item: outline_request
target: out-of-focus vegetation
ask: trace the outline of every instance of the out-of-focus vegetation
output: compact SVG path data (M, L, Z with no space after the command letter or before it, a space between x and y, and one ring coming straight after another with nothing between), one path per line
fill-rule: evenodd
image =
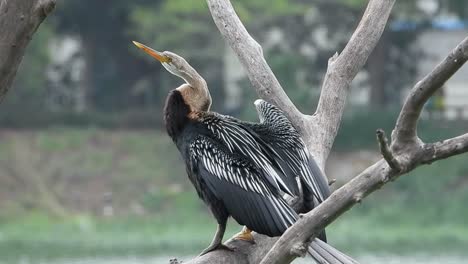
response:
M57 118L43 118L48 123L61 124L61 120L68 120L68 112L80 113L84 124L100 124L104 114L110 114L109 120L116 113L154 111L161 109L167 91L180 84L180 80L171 76L157 63L137 50L130 42L135 39L162 50L172 50L187 58L208 81L214 100L214 108L219 111L228 110L231 114L249 116L243 109L252 102L255 96L248 87L248 81L241 82L242 95L234 109L223 109L227 100L225 88L226 47L216 29L204 1L172 1L162 0L114 1L110 4L86 0L60 3L54 13L39 30L32 42L17 77L15 87L1 106L2 112L0 123L3 127L35 127L36 115L49 116L51 111L56 113ZM310 112L318 96L320 84L330 55L343 48L363 11L366 1L360 0L318 1L235 1L235 7L253 36L263 44L266 57L291 98L306 112ZM429 14L420 8L416 0L398 3L381 42L369 60L363 84L371 86L370 105L375 108L384 108L400 104L401 90L413 83L418 59L424 57L413 44L417 37L427 29L428 22L434 14ZM462 0L441 1L436 12L451 11L462 19L467 16L466 7ZM396 21L409 21L419 26L406 30L393 30L391 25ZM75 50L68 46L68 57L62 54L67 48L59 45L65 38L80 46Z
M0 157L1 163L0 202L0 256L4 259L16 260L20 257L28 259L50 259L64 257L101 256L147 256L162 254L194 254L206 245L213 234L216 223L190 186L175 148L168 138L153 130L141 131L111 132L107 130L56 128L37 132L25 131L21 132L5 131L0 134ZM439 253L461 252L468 244L468 230L464 221L468 216L463 201L468 201L468 168L465 154L433 165L422 167L371 196L329 227L330 240L335 245L352 252L393 252L398 254L430 251ZM242 228L233 222L229 226L229 236ZM370 145L376 145L369 137ZM338 148L347 147L339 143Z

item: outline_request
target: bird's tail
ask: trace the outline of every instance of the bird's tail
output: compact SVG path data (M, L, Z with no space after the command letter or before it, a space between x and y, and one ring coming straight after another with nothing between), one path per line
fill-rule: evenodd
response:
M358 262L328 244L317 238L315 238L310 245L308 252L317 263L322 264L359 264Z

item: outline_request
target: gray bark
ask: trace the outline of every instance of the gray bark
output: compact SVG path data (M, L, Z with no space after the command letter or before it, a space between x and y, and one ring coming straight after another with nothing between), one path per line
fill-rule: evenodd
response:
M468 134L435 143L424 143L417 137L416 126L422 107L429 97L456 71L461 67L468 57L468 41L466 38L452 53L427 76L413 88L403 107L392 135L392 140L390 145L382 130L377 130L377 137L382 154L384 158L368 168L332 194L326 201L304 216L278 239L255 234L256 245L245 242L231 240L226 243L234 252L216 251L190 261L187 263L289 263L298 256L293 249L303 245L334 220L365 197L391 180L412 170L418 166L468 151ZM294 125L298 128L312 153L323 169L340 124L348 92L349 84L363 66L382 34L395 0L370 0L360 23L341 55L337 54L330 59L322 88L322 92L316 112L311 116L300 113L287 96L264 59L261 47L248 33L240 21L228 0L207 0L213 18L221 33L237 55L246 70L254 88L260 97L277 105L286 113Z
M8 91L12 83L24 54L27 46L38 27L41 23L54 8L56 0L0 0L0 103Z

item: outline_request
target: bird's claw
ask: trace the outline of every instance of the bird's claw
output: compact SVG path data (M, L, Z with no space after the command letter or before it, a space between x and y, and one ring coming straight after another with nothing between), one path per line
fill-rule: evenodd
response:
M254 238L252 234L252 231L246 227L244 227L240 232L235 235L234 235L233 239L237 240L241 240L249 242L253 244L255 244L255 242Z

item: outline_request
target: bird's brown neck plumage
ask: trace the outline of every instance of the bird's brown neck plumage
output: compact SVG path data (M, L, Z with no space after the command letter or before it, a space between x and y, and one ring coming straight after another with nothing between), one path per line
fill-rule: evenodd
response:
M186 62L184 61L186 63L182 63L178 73L180 77L187 82L176 89L181 93L185 102L190 106L192 111L209 111L212 101L210 93L206 82L197 71Z

